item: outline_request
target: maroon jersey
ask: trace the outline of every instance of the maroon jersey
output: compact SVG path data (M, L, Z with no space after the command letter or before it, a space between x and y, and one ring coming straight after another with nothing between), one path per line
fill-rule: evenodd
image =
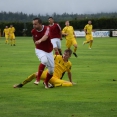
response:
M44 41L39 44L35 44L35 47L38 49L42 50L49 53L50 52L53 50L53 46L50 39L49 34L49 27L43 25L43 27L41 31L35 30L37 29L32 29L31 33L32 33L33 38L34 42L35 43L35 41L40 40L44 35L48 35L48 39Z
M57 38L61 38L61 26L60 28L59 24L55 23L52 24L54 25L49 25L50 29L50 39Z

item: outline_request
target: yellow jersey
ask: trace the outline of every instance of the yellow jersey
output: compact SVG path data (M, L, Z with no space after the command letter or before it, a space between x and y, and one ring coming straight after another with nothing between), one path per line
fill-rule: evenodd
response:
M66 37L67 40L74 38L74 30L72 26L67 26L63 28L62 33L67 33L68 35Z
M93 26L88 24L86 25L85 25L84 29L86 30L87 34L92 34L92 32Z
M54 63L55 65L53 77L55 76L56 77L60 79L61 78L63 73L66 72L70 72L71 71L71 67L72 65L70 61L64 62L62 56L60 55L55 55L54 58Z
M5 28L3 31L3 32L5 35L9 35L9 28Z
M12 34L15 32L15 28L14 27L10 27L9 29L9 33Z

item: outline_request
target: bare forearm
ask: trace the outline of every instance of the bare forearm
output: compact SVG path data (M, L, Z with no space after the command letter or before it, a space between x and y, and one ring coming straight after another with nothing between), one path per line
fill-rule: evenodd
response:
M72 77L71 72L68 72L68 77L70 82L72 82Z

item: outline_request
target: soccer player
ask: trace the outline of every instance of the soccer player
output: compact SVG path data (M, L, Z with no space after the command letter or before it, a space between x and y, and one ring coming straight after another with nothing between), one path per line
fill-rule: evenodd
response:
M15 33L14 35L15 31L15 27L14 29L13 25L10 25L9 30L9 36L11 43L11 47L12 45L15 46Z
M62 55L61 48L61 38L62 40L61 28L59 24L58 23L54 23L54 19L51 17L48 18L50 30L50 35L51 43L53 44L53 48L55 52L56 55L60 54L61 55Z
M53 84L51 85L55 87L60 86L73 86L73 84L76 84L72 82L71 67L72 64L71 63L68 59L69 59L72 53L72 51L68 49L66 51L65 49L63 56L59 55L55 55L54 58L54 63L55 65L53 77L50 79L49 83ZM28 78L21 83L19 84L14 85L13 87L16 88L20 88L29 82L36 78L38 73L33 73L32 75L28 76ZM63 80L62 81L63 73L64 73L67 72L68 74L69 81ZM46 78L46 74L48 71L49 70L45 70L42 74L41 76L41 80L44 80Z
M76 58L77 56L76 52L77 48L77 43L76 38L73 27L71 26L70 25L69 21L66 21L65 24L66 26L63 28L62 33L65 37L66 39L66 46L69 50L73 44L74 48L74 49L73 53Z
M45 88L48 88L48 83L51 78L53 74L54 68L54 60L52 51L53 49L52 43L51 43L49 35L49 27L48 27L44 25L42 25L42 20L39 18L35 18L35 20L34 18L32 22L33 24L33 28L31 32L33 37L33 39L35 46L35 52L38 58L41 62L39 65L38 70L38 75L36 81L33 83L37 85L39 84L41 75L45 68L46 67L48 67L48 70L46 78L44 82Z
M9 42L8 43L9 35L9 29L7 25L3 31L3 36L5 36L5 43L8 44Z
M84 30L86 39L87 40L83 42L83 45L89 43L89 49L91 49L93 41L92 30L93 30L93 26L91 21L89 20L87 25L85 25Z

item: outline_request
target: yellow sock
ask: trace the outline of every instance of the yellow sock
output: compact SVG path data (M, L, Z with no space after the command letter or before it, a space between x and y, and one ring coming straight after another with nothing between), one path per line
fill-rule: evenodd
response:
M13 39L13 44L15 44L15 39Z
M84 44L89 43L89 41L84 41Z
M74 47L74 53L76 53L77 47Z
M31 82L34 78L35 80L36 76L34 72L32 75L28 76L29 77L25 80L24 80L22 84L24 85L28 83L29 82Z
M54 84L55 88L56 87L62 86L62 84Z
M92 42L93 44L92 40L89 45L90 49L92 46Z
M69 83L63 83L62 86L73 86L71 82L67 82Z

